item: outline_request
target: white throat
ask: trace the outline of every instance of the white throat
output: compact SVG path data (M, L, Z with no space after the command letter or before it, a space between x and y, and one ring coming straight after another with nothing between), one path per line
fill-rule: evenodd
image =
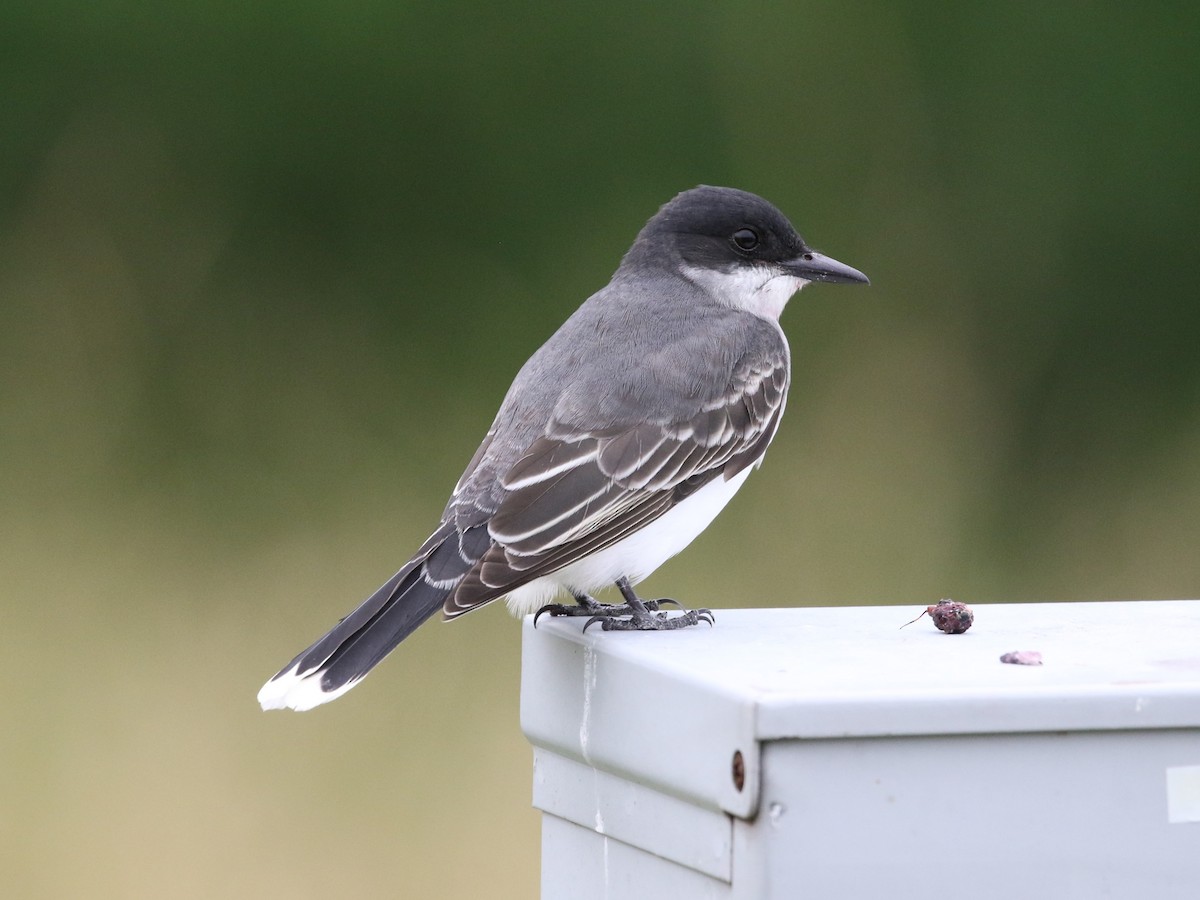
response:
M740 267L729 273L685 265L682 271L684 276L726 305L747 311L766 319L777 322L790 298L809 282L795 276L765 267Z

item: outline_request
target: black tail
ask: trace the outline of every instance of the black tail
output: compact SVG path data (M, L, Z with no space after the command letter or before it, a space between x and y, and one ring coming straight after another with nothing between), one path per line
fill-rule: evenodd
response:
M402 641L442 606L446 597L457 584L457 579L439 582L432 579L426 562L455 532L451 525L440 529L425 543L418 555L326 634L295 658L263 686L257 697L264 709L287 708L306 710L334 699L351 688Z

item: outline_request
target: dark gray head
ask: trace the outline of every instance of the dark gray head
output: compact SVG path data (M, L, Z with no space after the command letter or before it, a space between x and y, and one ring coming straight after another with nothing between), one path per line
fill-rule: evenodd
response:
M776 207L757 195L732 188L700 186L678 195L662 207L643 229L622 263L622 270L647 266L665 266L725 274L748 271L771 272L783 276L791 276L803 283L812 281L869 283L868 278L856 269L813 251L804 241L789 221Z

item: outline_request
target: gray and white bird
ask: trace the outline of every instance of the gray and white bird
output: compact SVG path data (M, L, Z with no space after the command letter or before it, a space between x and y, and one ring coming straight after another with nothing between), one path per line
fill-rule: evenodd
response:
M778 209L758 196L736 189L702 186L677 195L646 223L608 284L584 302L519 371L485 437L454 489L437 527L409 562L364 602L266 683L257 696L263 708L309 709L346 693L437 609L450 620L502 597L518 617L540 609L554 615L587 615L607 629L664 630L713 621L706 609L669 615L636 595L632 587L701 534L759 464L781 421L789 383L790 353L778 320L788 300L809 281L870 283L862 272L812 250ZM590 593L615 583L626 601L620 605L599 604ZM575 602L551 603L564 590Z

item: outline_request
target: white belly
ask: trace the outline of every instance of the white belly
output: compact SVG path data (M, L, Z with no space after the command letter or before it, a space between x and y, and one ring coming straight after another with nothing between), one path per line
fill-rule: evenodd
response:
M590 593L611 585L620 577L626 577L634 584L646 578L663 563L684 549L709 525L742 485L753 467L748 467L728 481L717 478L632 535L605 549L512 591L506 599L509 610L516 616L525 616L551 601L562 590L574 590Z

